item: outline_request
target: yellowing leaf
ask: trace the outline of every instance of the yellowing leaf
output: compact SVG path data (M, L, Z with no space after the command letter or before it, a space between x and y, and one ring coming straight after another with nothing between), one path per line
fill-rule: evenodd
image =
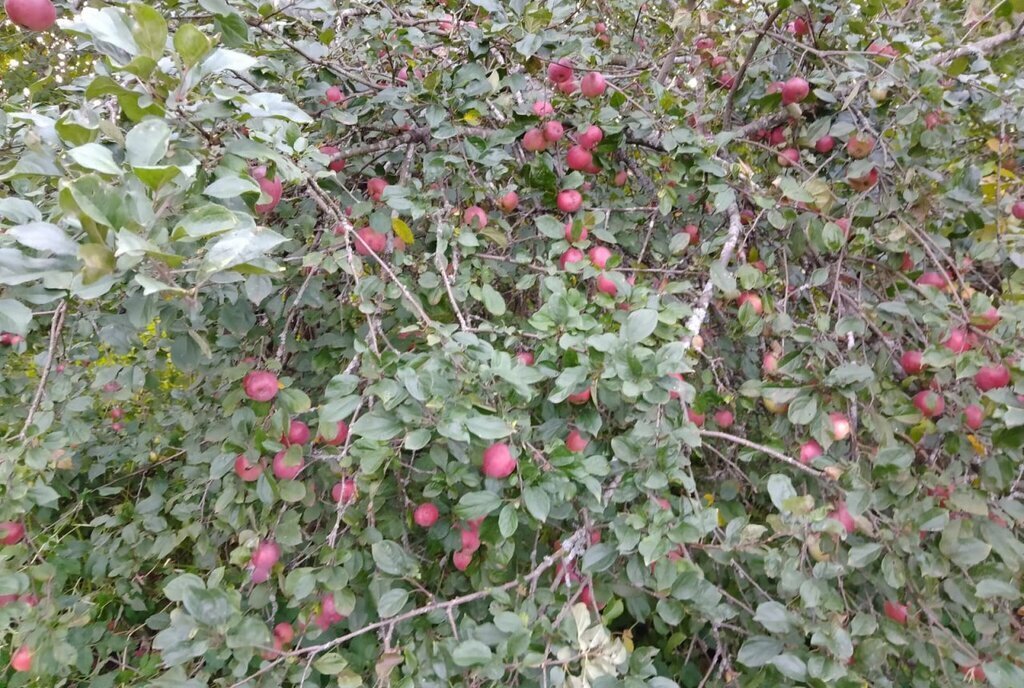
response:
M392 228L395 233L405 244L410 245L414 242L414 237L408 225L401 219L395 216L391 221Z
M469 110L463 117L465 122L472 126L476 126L480 123L481 119L479 113L474 110Z
M987 450L985 446L978 440L976 436L972 434L968 434L967 439L970 444L979 455L983 456L987 455Z
M627 651L631 653L633 652L634 648L633 638L631 629L626 629L622 632L621 639L623 644Z

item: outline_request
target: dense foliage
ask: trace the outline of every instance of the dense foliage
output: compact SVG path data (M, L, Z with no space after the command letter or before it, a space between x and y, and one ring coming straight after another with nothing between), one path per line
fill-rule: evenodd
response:
M0 130L0 683L7 686L686 686L1024 686L1024 361L1023 2L954 0L825 2L419 2L61 2L47 31L47 0L10 0L0 39L6 51Z

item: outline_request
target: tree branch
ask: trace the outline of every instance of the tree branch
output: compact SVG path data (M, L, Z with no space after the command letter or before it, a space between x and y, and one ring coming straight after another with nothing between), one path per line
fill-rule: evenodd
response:
M797 469L815 477L821 480L828 480L828 476L823 472L806 465L774 449L731 434L718 431L699 429L699 434L704 437L710 437L722 439L754 449L786 463Z
M686 332L681 340L685 350L689 350L692 345L693 338L698 334L707 316L714 289L712 280L710 276L705 282L700 296L686 325ZM729 217L729 229L725 241L718 259L718 264L723 267L727 267L737 244L742 228L742 222L737 204L733 203L726 209Z
M42 399L55 353L57 343L65 318L67 306L67 301L61 301L55 310L51 323L49 345L40 378L24 424L18 436L18 440L23 442L31 425Z
M761 29L755 37L746 54L743 62L737 72L730 88L724 108L723 123L724 127L731 127L731 120L735 95L741 84L749 65L752 60L757 49L766 34L783 10L784 6L781 2L767 18Z

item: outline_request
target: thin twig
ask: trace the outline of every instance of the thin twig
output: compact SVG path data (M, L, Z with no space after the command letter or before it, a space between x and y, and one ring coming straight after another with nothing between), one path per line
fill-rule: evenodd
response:
M51 366L53 361L58 340L65 318L67 305L66 301L61 301L55 311L51 324L49 345L40 378L24 424L18 436L18 440L23 442L31 425L42 399Z
M784 3L779 3L775 10L769 15L762 27L755 37L747 52L745 57L734 78L728 94L724 108L723 123L725 127L730 127L735 95L741 84L748 67L752 61L755 53L765 35L772 26L785 7Z
M718 431L699 429L698 431L701 436L723 439L738 444L757 450L792 466L819 479L827 480L828 476L823 472L806 465L770 447L765 446L738 436Z

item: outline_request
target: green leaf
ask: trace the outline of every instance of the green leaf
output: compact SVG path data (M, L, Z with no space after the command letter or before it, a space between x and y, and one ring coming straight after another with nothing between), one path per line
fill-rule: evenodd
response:
M452 655L454 663L461 667L466 667L486 664L491 661L492 656L492 652L490 648L482 642L475 640L467 640L462 642L453 650Z
M63 255L74 256L78 254L78 244L69 238L63 230L54 224L43 222L31 222L31 223L15 226L7 230L6 234L22 245L35 250L48 252L57 255Z
M313 663L313 668L319 673L330 676L338 674L347 668L348 664L346 660L339 654L335 652L330 652L320 655Z
M274 231L266 228L260 229L245 227L227 232L220 236L209 246L199 274L205 276L224 271L265 256L274 248L288 240Z
M783 647L781 642L773 638L765 636L752 636L745 641L737 654L737 662L752 668L760 667L770 663L781 654Z
M543 488L530 486L523 489L523 498L525 506L532 516L542 522L546 521L551 507L550 499L547 493Z
M658 323L658 312L652 309L640 309L630 313L623 329L623 333L627 341L634 344L641 342L652 334L656 328Z
M194 25L189 22L180 26L174 36L173 43L174 47L186 68L194 67L209 51L211 47L210 40Z
M481 439L490 440L503 438L512 434L512 429L504 420L491 416L487 416L475 414L466 418L464 422L467 430Z
M849 551L847 565L853 568L861 568L870 564L876 560L880 555L882 550L882 545L878 543L868 543L852 547Z
M164 52L168 35L167 25L162 15L150 6L142 3L132 3L129 8L134 21L132 28L132 34L142 54L158 61Z
M816 397L810 393L800 393L790 404L787 414L789 421L796 425L805 425L809 424L814 420L818 413L818 406Z
M364 437L372 440L385 441L392 439L400 434L403 428L392 413L376 409L370 413L361 416L350 426L350 432L353 436Z
M462 519L470 520L485 516L497 509L501 506L501 499L499 495L488 491L477 491L464 494L460 499L455 509L455 513Z
M408 600L409 594L407 590L401 589L393 589L384 593L380 598L378 602L378 612L381 618L389 618L399 614Z
M190 587L185 590L182 602L186 610L200 623L210 626L220 626L227 623L235 612L227 592L220 589L202 589L195 587Z
M0 299L0 332L9 332L25 336L28 331L28 327L32 319L32 311L21 303L12 299Z
M209 203L193 209L180 219L173 232L172 237L177 240L186 239L197 239L222 233L237 227L238 221L234 214L222 206Z
M314 592L317 582L314 573L314 569L307 567L302 567L291 570L285 578L284 589L285 594L297 601L308 598Z
M168 581L164 586L164 594L167 599L174 602L182 602L188 590L196 588L199 589L205 589L205 584L203 580L194 574L188 573L184 573L176 576Z
M787 633L791 630L792 626L791 616L785 606L780 603L773 601L761 603L758 607L755 614L754 619L769 631L775 633Z
M599 573L607 570L613 565L617 558L617 553L614 547L606 543L597 543L589 548L583 556L581 568L584 572L593 573Z
M250 177L244 177L236 175L226 175L216 180L205 188L203 194L216 198L227 199L236 198L244 193L260 193L260 188L257 182Z
M495 290L490 284L484 284L481 288L481 295L484 306L493 316L500 316L505 314L506 310L506 305L502 295Z
M126 161L133 166L153 166L163 159L167 153L171 131L167 124L162 120L151 118L136 125L126 136Z
M773 474L768 478L767 485L768 492L773 504L780 512L787 513L788 509L784 506L787 500L798 495L791 480L788 476L780 474Z
M501 510L498 521L499 531L503 537L507 539L512 537L518 528L518 517L515 507L511 504L507 504Z
M388 540L383 540L373 544L371 549L374 562L381 571L388 574L398 576L418 576L418 568L415 563L398 543Z
M106 174L120 176L123 172L119 165L114 161L112 154L108 149L97 143L88 143L68 150L68 155L79 165L87 169Z

